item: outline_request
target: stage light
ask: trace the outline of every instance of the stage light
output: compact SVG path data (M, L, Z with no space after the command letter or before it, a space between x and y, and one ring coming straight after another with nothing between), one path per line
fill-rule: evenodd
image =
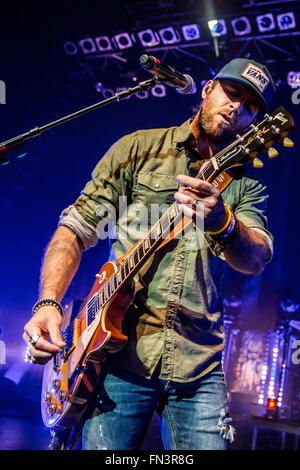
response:
M234 32L236 36L241 36L246 34L250 34L251 30L251 25L249 20L246 16L242 16L231 21L232 27Z
M174 44L180 42L181 38L179 34L172 26L165 28L159 30L159 34L164 44Z
M287 76L287 82L290 87L295 88L300 87L300 72L298 72L290 71Z
M274 17L272 13L268 13L266 14L257 16L256 19L259 31L262 32L266 32L275 29L275 22Z
M277 15L277 22L280 30L286 30L290 29L295 28L296 24L294 14L293 12L290 12L286 13Z
M278 416L277 400L274 398L269 398L267 406L267 411L266 415L267 419L276 419Z
M146 91L142 91L140 92L135 94L135 96L139 99L147 99L148 97L148 92Z
M166 89L165 85L161 84L157 84L152 88L151 92L153 96L158 98L162 98L166 96Z
M102 93L103 88L103 84L101 82L97 82L95 85L95 87L96 91L100 93L101 91Z
M76 44L72 42L66 42L64 45L64 49L66 53L66 54L71 55L76 55L78 51L78 48Z
M192 24L190 25L186 25L182 26L182 32L185 39L185 40L190 41L200 39L201 35L201 33L199 28L196 24Z
M152 47L157 45L160 43L160 39L158 33L154 32L152 29L148 29L146 30L145 30L138 32L138 36L142 45L145 47Z
M84 39L79 41L78 43L85 55L86 54L97 52L96 46L92 38L86 38Z
M224 19L221 19L217 20L212 20L208 21L208 26L212 37L217 37L228 34L227 33L227 29L226 24Z
M110 40L108 36L99 36L101 37L96 37L95 40L98 50L102 52L114 50Z
M128 34L130 33L125 32L114 36L114 39L119 49L126 49L132 47L133 45L132 37Z
M114 96L115 94L115 93L112 89L106 88L102 88L102 94L105 99L108 99Z

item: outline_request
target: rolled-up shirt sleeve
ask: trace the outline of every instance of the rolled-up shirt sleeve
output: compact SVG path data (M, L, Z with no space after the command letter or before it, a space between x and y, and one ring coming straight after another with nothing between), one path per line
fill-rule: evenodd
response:
M257 231L265 235L267 243L269 248L269 252L266 261L267 263L271 260L273 253L273 235L268 231L267 208L268 195L266 186L256 176L251 178L245 178L245 181L243 189L243 193L239 201L234 210L236 217L247 227Z

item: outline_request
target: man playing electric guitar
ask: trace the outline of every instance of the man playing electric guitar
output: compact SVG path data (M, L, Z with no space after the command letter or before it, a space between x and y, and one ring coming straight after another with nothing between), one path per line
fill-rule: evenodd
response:
M108 356L102 368L98 392L92 410L83 427L83 449L139 449L154 411L158 413L164 449L226 449L233 438L234 432L228 412L228 403L221 362L224 338L220 284L225 262L242 273L254 275L261 273L272 255L272 235L267 231L266 210L267 190L260 181L242 168L232 170L233 179L222 192L215 185L194 176L201 166L251 125L259 114L263 115L272 99L275 88L270 74L264 65L247 59L234 59L203 87L201 108L196 116L178 127L139 131L121 138L98 163L92 177L75 203L65 209L45 254L41 275L39 302L34 307L34 314L25 326L24 339L28 342L32 363L45 365L65 344L60 334L61 316L61 301L80 264L82 252L97 243L104 216L100 209L109 205L117 212L111 258L118 259L131 249L136 241L133 232L133 210L138 203L149 210L153 204L171 204L175 199L186 216L192 219L203 210L205 238L201 246L191 244L191 236L196 236L193 230L155 251L145 263L134 278L134 300L123 320L123 333L129 337L123 350ZM119 197L127 197L127 210L120 213Z

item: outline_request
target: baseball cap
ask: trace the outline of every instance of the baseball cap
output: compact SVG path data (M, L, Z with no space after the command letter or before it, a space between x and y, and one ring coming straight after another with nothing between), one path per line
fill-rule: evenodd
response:
M263 111L267 110L273 98L275 91L275 86L271 75L266 66L253 60L242 58L237 58L232 60L227 64L215 75L213 80L222 79L229 79L236 80L250 87L257 95L260 99L263 105Z

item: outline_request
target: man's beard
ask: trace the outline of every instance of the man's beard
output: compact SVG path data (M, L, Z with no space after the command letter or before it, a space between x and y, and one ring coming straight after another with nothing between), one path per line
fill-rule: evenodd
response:
M206 135L209 139L217 144L224 144L228 141L232 141L235 136L234 132L230 125L226 124L227 123L220 122L216 130L214 127L214 116L216 115L211 115L205 108L201 107L198 116L197 122L200 133Z

